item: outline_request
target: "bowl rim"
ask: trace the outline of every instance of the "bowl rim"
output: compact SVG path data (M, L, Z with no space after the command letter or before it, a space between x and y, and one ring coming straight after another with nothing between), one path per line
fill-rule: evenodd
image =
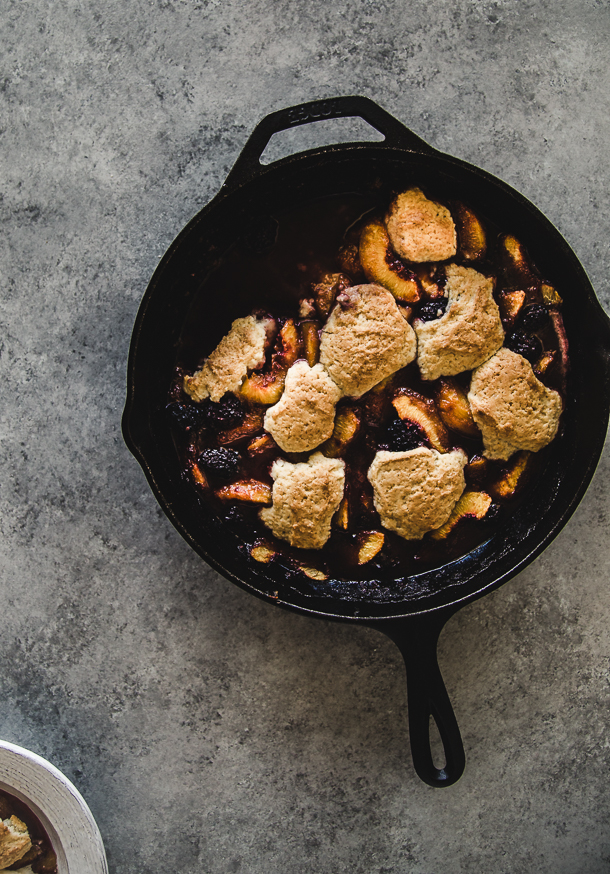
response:
M58 859L58 874L108 874L108 867L103 843L99 829L87 804L78 790L59 769L36 753L6 741L0 740L0 789L12 794L27 805L40 820L47 831Z

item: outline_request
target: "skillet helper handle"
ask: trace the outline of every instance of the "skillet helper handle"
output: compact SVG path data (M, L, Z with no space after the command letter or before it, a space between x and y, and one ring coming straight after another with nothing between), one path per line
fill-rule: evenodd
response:
M451 613L423 620L419 616L417 622L399 621L384 624L381 628L396 644L400 650L406 666L410 741L414 767L419 777L431 787L448 787L460 779L465 767L465 755L461 735L437 660L437 647L439 635ZM444 747L445 765L438 769L433 762L430 743L430 716L434 719Z
M369 98L360 96L341 96L301 104L269 114L255 128L229 174L223 187L234 187L262 172L263 166L260 162L260 158L273 134L298 126L319 121L347 117L360 117L385 136L385 145L400 148L419 153L436 153L434 149L407 128L385 110Z

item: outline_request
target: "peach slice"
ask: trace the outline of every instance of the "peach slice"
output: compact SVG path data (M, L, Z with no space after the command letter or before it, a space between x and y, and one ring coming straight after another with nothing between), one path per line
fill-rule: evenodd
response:
M358 432L360 425L360 420L357 413L352 409L347 406L340 410L336 414L333 432L330 438L322 445L321 450L326 457L333 458L338 458L343 456L347 448Z
M208 488L209 484L207 478L205 474L195 462L190 465L190 471L191 475L196 483L204 488Z
M276 551L266 544L261 542L251 547L250 554L255 560L261 563L268 563L273 559L276 554Z
M487 513L492 502L491 496L485 492L478 491L466 490L458 500L449 518L442 526L431 533L432 538L438 540L445 539L462 519L467 518L482 519Z
M544 302L547 306L551 306L560 307L563 301L561 297L553 286L543 283L542 286L541 291Z
M472 416L466 393L455 379L443 378L438 380L438 387L436 391L436 403L442 419L445 425L452 430L469 437L477 437L480 432Z
M352 287L352 281L348 275L341 273L326 273L318 283L313 284L312 289L314 295L315 303L321 318L325 320L328 316L335 302L336 296L346 289Z
M379 531L369 531L362 534L359 539L358 560L359 565L365 564L372 560L381 550L385 541L385 535Z
M489 462L482 456L474 455L469 461L464 470L465 475L468 481L474 480L475 481L479 481L483 479L487 473Z
M473 210L459 202L452 205L451 211L456 225L459 246L459 250L463 258L468 261L482 259L486 253L486 235L483 225Z
M501 498L506 498L513 497L523 482L532 453L528 451L519 451L511 460L510 464L501 477L490 485L490 490L494 496Z
M301 323L301 329L303 337L304 350L305 358L309 366L312 367L319 361L320 341L320 324L316 321L306 320Z
M539 378L545 374L555 359L555 351L549 351L543 353L533 366L534 374Z
M325 581L329 578L327 574L319 569L313 567L301 565L300 570L309 578L318 581Z
M277 450L277 445L270 434L263 434L253 439L249 444L247 448L248 455L253 456L260 456L271 451Z
M286 374L291 365L298 359L301 349L301 343L298 329L293 320L289 319L285 322L278 335L272 357L270 370L263 372L256 371L246 378L239 390L239 394L243 399L255 404L271 405L277 403L282 395Z
M231 445L240 441L245 438L253 436L263 428L263 412L260 410L254 410L246 413L241 424L234 428L218 434L218 441L221 445L226 446Z
M415 275L392 251L387 232L383 224L377 220L366 225L362 232L360 240L360 260L366 276L371 282L375 282L391 291L396 299L412 304L420 299L419 285Z
M344 496L339 507L334 519L335 524L340 528L347 531L349 524L349 509L347 496Z
M272 489L268 484L255 480L241 480L222 487L215 492L216 496L222 500L235 500L270 505L272 502Z
M501 292L498 300L502 322L505 328L509 328L513 326L522 308L526 298L526 293L522 290L510 291Z
M525 248L517 238L509 234L500 237L499 254L501 263L506 273L508 281L522 287L540 286L540 281L533 272Z
M431 446L439 452L443 453L448 451L450 447L449 435L433 400L427 398L410 389L403 388L399 390L392 403L401 419L415 423L422 428Z

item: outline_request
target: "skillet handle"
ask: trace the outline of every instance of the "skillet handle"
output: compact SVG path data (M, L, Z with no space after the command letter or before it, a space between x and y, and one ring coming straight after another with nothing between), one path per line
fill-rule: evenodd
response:
M372 100L361 96L340 96L301 104L269 114L255 128L225 181L223 188L237 186L264 171L264 167L260 162L260 158L273 134L298 126L318 121L346 117L360 117L385 136L385 145L419 153L437 153L434 149Z
M395 620L376 626L394 641L400 650L405 662L407 677L408 707L410 740L413 763L418 776L429 785L435 787L444 787L452 785L462 776L465 766L465 755L460 732L438 664L437 655L438 638L445 623L452 613L445 613L428 618L419 616L415 622L408 620ZM439 769L434 765L430 744L430 716L434 719L444 747L445 765Z

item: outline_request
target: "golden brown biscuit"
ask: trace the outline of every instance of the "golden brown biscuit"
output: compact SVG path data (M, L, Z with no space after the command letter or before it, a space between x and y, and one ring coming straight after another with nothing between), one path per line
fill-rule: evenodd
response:
M412 450L400 452L378 451L368 472L368 478L374 488L374 504L384 527L395 532L407 540L420 539L427 532L438 528L446 522L466 486L463 469L467 462L467 456L460 448L444 454L425 447L419 447Z
M412 188L396 196L386 218L386 225L391 244L400 257L413 262L440 261L453 257L457 250L457 242L455 225L448 209L426 197L419 188Z
M343 498L345 477L343 460L326 458L318 451L305 462L294 464L282 459L277 459L272 466L271 475L274 481L271 507L262 509L259 514L261 519L271 530L276 537L288 541L292 546L308 549L321 549L330 536L331 520Z
M334 307L322 332L320 348L320 361L345 395L359 397L387 377L412 361L416 353L416 339L412 328L402 316L391 292L376 284L353 286L341 293L339 301Z
M416 320L414 324L418 345L417 356L418 364L423 380L434 380L441 376L450 376L472 369L483 363L501 347L505 339L498 307L493 298L493 280L484 276L473 269L450 264L446 267L447 282L445 288L448 300L445 312L440 318L430 321Z
M258 320L251 315L234 321L228 334L224 337L206 360L201 368L193 375L184 377L183 386L186 393L197 403L209 397L217 403L226 392L237 391L249 371L264 363L268 320Z
M27 826L19 819L14 814L10 818L0 822L0 870L4 869L20 860L31 847L32 845Z
M300 452L312 450L330 437L333 431L336 404L341 397L341 392L320 363L311 368L305 360L298 360L287 372L284 391L278 403L268 409L265 415L264 427L272 436L278 445L286 452Z
M543 385L534 374L530 363L522 356L504 347L473 372L468 397L474 420L481 430L485 448L484 455L489 458L506 460L517 450L537 451L547 445L556 435L563 404L559 394Z

